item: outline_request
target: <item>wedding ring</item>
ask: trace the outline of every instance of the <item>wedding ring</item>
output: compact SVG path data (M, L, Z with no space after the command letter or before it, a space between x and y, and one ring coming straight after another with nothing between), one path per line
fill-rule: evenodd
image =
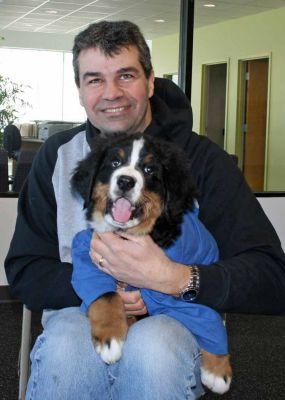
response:
M101 267L103 267L103 262L106 260L102 257L101 257L98 262L98 265Z

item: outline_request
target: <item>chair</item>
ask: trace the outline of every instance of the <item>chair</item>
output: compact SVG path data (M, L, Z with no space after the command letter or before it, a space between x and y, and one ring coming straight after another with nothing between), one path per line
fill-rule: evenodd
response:
M8 179L8 155L7 151L3 150L0 150L0 192L7 192L9 188Z
M30 369L30 361L29 357L31 345L31 317L32 313L24 304L23 307L22 327L21 340L21 345L19 357L19 395L18 400L24 400L26 391L27 385Z
M30 150L21 150L19 154L17 162L16 167L15 175L13 180L13 184L12 188L14 192L20 192L20 191L27 176L29 172L34 158L36 153L36 151Z
M22 140L21 135L19 130L15 125L11 124L9 124L4 128L3 145L5 149L8 153L8 157L13 159L17 159L19 151L20 151Z

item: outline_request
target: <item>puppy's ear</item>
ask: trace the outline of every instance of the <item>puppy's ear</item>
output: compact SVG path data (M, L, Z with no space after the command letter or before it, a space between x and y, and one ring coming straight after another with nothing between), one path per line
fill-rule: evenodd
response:
M178 210L183 213L192 209L194 200L198 195L198 193L191 174L191 163L186 153L175 145L171 143L163 141L159 141L154 144L159 158L162 161L164 177L164 181L166 189L165 198L165 203L167 211L171 213L177 213Z
M71 183L71 190L74 195L79 195L83 198L84 202L84 208L88 207L92 198L93 188L96 181L96 177L99 171L100 167L105 155L106 149L106 141L104 142L98 140L94 145L94 149L88 154L86 158L79 162L73 173L70 183Z

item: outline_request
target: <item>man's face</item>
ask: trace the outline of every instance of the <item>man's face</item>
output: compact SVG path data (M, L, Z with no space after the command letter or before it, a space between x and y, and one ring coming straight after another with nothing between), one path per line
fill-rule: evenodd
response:
M81 51L78 58L79 66L79 76L80 80L79 95L81 105L85 108L88 118L92 124L102 132L106 133L123 131L128 132L143 132L150 123L152 118L149 98L153 95L154 85L154 78L153 74L147 79L139 60L139 56L137 48L132 45L127 48L122 48L119 54L109 57L103 54L100 49L92 48Z

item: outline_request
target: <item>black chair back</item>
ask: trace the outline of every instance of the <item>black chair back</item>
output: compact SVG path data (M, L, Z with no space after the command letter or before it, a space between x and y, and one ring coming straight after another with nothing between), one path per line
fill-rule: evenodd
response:
M20 132L18 128L14 125L12 124L8 124L4 129L3 145L5 150L8 152L8 157L11 158L17 159L21 146L22 141Z
M17 161L15 174L13 182L13 186L12 188L14 192L20 192L21 189L24 183L31 168L32 163L36 153L36 151L28 150L21 150Z
M6 150L4 150L0 149L0 192L7 192L9 188L8 179L8 154Z

